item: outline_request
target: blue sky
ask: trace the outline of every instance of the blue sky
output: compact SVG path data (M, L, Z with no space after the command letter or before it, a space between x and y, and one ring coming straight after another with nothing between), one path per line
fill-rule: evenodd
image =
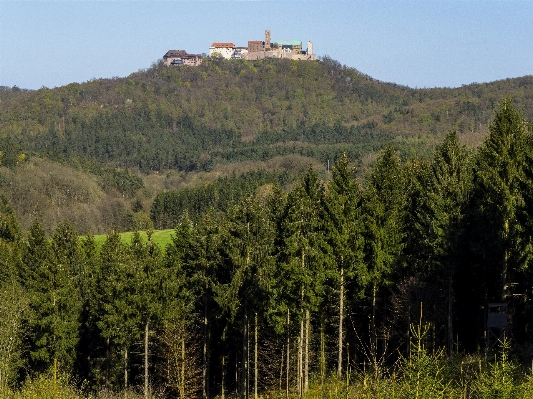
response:
M533 74L533 0L426 0L276 1L120 1L19 1L0 0L0 85L34 89L59 86L99 78L122 77L148 67L163 56L168 49L183 49L190 53L205 53L213 41L230 41L245 47L248 40L263 40L265 28L270 28L273 40L295 40L312 41L317 56L325 55L380 80L415 87L455 87L474 82L485 82Z

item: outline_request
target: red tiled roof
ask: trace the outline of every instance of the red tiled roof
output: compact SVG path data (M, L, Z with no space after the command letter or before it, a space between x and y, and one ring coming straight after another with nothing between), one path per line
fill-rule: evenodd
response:
M234 43L228 42L214 42L211 47L220 48L235 48L235 47Z

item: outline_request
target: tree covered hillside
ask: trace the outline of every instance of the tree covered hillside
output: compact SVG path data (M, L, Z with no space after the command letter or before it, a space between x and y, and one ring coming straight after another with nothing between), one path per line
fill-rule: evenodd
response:
M265 168L271 172L294 171L290 165L314 164L323 165L345 153L363 169L375 159L375 153L392 143L402 156L428 157L447 131L455 128L461 141L470 146L478 145L486 134L496 105L504 94L512 96L516 107L524 112L526 119L533 119L533 76L483 84L474 84L455 89L415 89L378 81L326 57L317 62L278 60L247 61L209 58L199 67L166 68L160 62L124 78L102 79L50 89L31 91L4 88L0 97L0 163L5 168L0 175L0 189L12 200L21 173L31 165L46 163L53 168L72 168L67 174L79 174L77 181L96 181L99 193L90 188L85 189L94 193L81 203L76 195L71 203L87 205L101 222L88 226L95 232L105 231L131 209L133 200L139 199L147 210L156 194L164 190L180 188L185 181L192 181L183 174L177 179L174 173L201 174L201 183L211 182L236 170L240 173ZM34 209L33 215L50 220L45 229L50 232L59 214L70 214L73 208L55 197L71 196L71 182L50 181L45 172L41 179L50 187L42 201L27 195L18 196L28 201L26 208ZM164 173L175 183L150 178L150 173ZM21 219L24 211L13 201ZM88 227L81 223L76 226L82 230ZM22 224L26 229L30 224L23 220Z
M219 162L240 159L267 159L277 155L296 152L316 158L323 162L328 156L332 158L344 147L352 157L359 158L387 141L412 142L416 139L426 145L432 145L454 126L463 134L482 134L487 132L487 122L492 116L494 107L504 94L512 95L517 107L524 110L526 118L533 115L533 108L526 106L533 95L533 81L531 77L480 85L472 85L457 89L416 89L380 82L327 58L320 62L300 62L285 60L265 60L252 63L242 60L215 59L209 59L199 67L165 68L161 63L124 78L101 80L27 93L0 103L0 128L3 136L15 138L23 151L39 153L58 158L83 158L127 168L137 167L144 171L159 171L170 168L188 171L207 170ZM480 143L480 138L469 138L474 143Z

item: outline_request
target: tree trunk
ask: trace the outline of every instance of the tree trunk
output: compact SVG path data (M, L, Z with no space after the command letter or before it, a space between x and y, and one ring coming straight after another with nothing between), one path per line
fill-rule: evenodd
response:
M350 371L350 353L349 342L345 345L347 345L346 352L347 361L346 370L346 377L347 385L349 385Z
M372 306L372 321L371 325L372 331L372 339L373 343L372 344L377 351L377 343L376 322L376 306L377 288L376 284L373 285Z
M227 326L225 326L223 331L222 338L222 366L221 393L221 399L225 399L225 383L226 365L225 348L226 334Z
M289 329L290 323L290 311L291 310L287 309L287 340L286 345L287 343L286 360L286 395L287 399L289 398L289 389L290 377L289 379L290 371L290 327Z
M204 301L204 312L203 335L203 361L202 378L202 382L203 398L206 399L208 394L207 381L207 329L208 325L207 310L207 298L205 294Z
M309 310L306 310L306 315L305 338L305 358L304 375L304 379L303 390L304 394L308 391L309 383L309 342L310 320L310 314Z
M180 386L181 398L185 398L185 339L184 334L185 334L185 330L184 328L184 333L182 337L181 342L181 371Z
M283 375L284 365L284 357L285 355L284 350L284 346L282 346L281 351L280 371L279 382L279 391L281 394L282 388Z
M447 324L448 332L447 341L448 351L447 349L448 356L451 356L453 352L453 320L452 316L453 306L452 307L453 301L453 278L454 277L450 276L448 284L448 307Z
M377 365L378 358L378 354L376 324L376 305L377 287L375 283L373 285L372 309L372 322L371 324L372 334L371 341L372 339L371 348L371 353L373 365L374 378L377 380L378 374L378 363Z
M127 398L128 382L128 350L126 346L124 349L124 397Z
M110 387L110 340L108 337L106 340L106 379L105 384L107 389L111 388Z
M300 333L298 341L298 392L300 399L303 395L303 352L304 330L304 313L302 308L302 317L300 323Z
M148 358L149 350L148 352L149 340L149 325L148 320L145 325L144 349L144 395L145 399L149 399L149 385Z
M320 365L321 385L323 386L325 381L326 369L325 343L325 338L324 323L323 316L321 316L321 321L320 342Z
M254 399L258 399L258 316L256 312L255 315L255 329L254 333L255 337L254 348Z
M247 378L248 374L248 324L247 305L245 299L244 320L243 332L242 349L242 357L241 380L241 387L240 389L242 398L245 399L247 398L248 384Z
M343 329L344 307L344 271L341 265L340 274L339 307L339 315L338 338L338 356L337 375L339 379L342 377L342 372L343 338Z
M509 237L508 239L509 233L509 221L507 218L504 223L504 250L502 266L501 273L501 302L506 302L507 296L507 280L508 266L509 254L508 245Z

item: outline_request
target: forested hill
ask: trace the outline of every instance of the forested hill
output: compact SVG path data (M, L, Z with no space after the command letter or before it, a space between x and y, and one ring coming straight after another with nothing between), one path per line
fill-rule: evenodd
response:
M153 173L173 171L200 173L209 181L237 170L243 172L265 167L271 170L294 169L294 163L324 165L345 153L362 166L372 161L379 150L390 143L405 156L427 156L450 128L457 130L461 141L470 146L478 145L486 134L495 108L504 95L512 97L515 105L529 119L533 119L533 76L455 88L415 89L378 81L326 57L318 62L301 62L285 60L267 60L252 62L241 60L208 59L199 67L166 68L161 62L125 78L99 79L80 84L76 83L53 89L43 88L36 91L2 88L0 98L0 164L10 169L2 174L0 188L14 202L13 188L24 166L35 162L54 163L52 169L76 167L77 181L88 180L75 190L83 193L83 206L107 198L108 203L134 197L137 189L145 189L143 201L146 208L158 191L178 187L159 182L155 187L148 187L146 177ZM58 219L66 202L79 204L79 197L66 195L72 182L50 182L41 201L32 197L25 211L16 208L16 213L44 217L43 202L55 204ZM16 198L31 198L32 194L26 192ZM30 216L21 222L28 227ZM97 231L110 226L99 225ZM116 204L101 207L116 208Z
M144 171L159 171L170 168L188 171L210 169L214 164L224 161L267 159L277 155L297 152L324 162L345 150L353 158L361 158L365 153L374 151L386 141L431 146L451 128L456 128L466 142L478 144L487 127L495 106L505 94L513 97L516 107L524 111L526 117L533 117L533 76L485 84L474 84L456 89L413 89L378 81L327 58L320 62L300 62L285 60L266 60L253 63L242 60L211 59L198 67L167 68L159 64L124 78L94 80L83 84L74 83L63 87L26 93L4 101L0 104L0 127L3 137L12 136L21 146L23 151L40 153L62 158L80 157L121 167L137 167Z

